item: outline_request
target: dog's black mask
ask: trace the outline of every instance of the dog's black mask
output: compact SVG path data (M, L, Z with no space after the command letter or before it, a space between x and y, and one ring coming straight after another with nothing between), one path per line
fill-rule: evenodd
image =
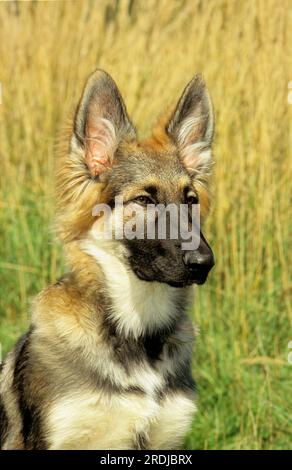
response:
M200 242L198 248L192 251L183 251L181 241L175 240L149 240L141 239L125 240L124 242L128 248L129 256L128 260L133 271L141 280L148 281L155 281L165 283L175 287L184 287L194 283L199 284L203 284L206 280L209 272L215 263L213 253L209 245L200 231Z

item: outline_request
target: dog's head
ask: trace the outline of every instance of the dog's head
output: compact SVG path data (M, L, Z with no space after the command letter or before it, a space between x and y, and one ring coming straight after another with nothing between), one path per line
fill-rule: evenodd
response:
M173 286L181 287L194 283L203 284L214 263L212 251L200 230L195 246L183 248L185 239L179 229L175 237L171 231L174 223L177 227L182 220L182 212L186 218L188 228L193 225L192 216L194 207L199 205L202 218L207 213L209 201L207 185L211 162L211 146L213 134L213 114L210 99L201 76L195 76L187 86L172 113L162 120L150 139L139 141L117 86L111 77L103 71L97 71L89 77L75 115L73 132L70 141L70 149L60 167L58 183L60 233L65 241L83 239L90 233L100 233L106 219L110 218L113 238L120 238L114 242L120 246L127 266L142 280L163 282ZM161 213L165 214L163 236L158 229ZM107 205L110 209L110 215L106 210L92 211L97 204ZM152 235L145 229L152 216L149 226L153 228ZM117 201L119 201L119 215L122 207L122 217L117 217ZM171 220L171 211L162 209L172 207L175 220ZM115 237L118 224L119 237ZM141 233L141 226L146 230ZM137 232L138 221L140 226Z

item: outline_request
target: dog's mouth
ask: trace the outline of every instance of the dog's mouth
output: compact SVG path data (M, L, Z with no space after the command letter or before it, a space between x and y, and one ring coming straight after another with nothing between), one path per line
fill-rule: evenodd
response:
M160 282L176 288L184 288L193 285L193 284L202 285L206 282L208 275L208 271L201 270L203 271L195 276L191 276L187 271L185 279L179 280L169 279L166 277L164 277L162 273L157 275L152 275L152 276L145 272L141 268L134 266L136 267L132 267L132 270L137 277L141 280L147 282Z

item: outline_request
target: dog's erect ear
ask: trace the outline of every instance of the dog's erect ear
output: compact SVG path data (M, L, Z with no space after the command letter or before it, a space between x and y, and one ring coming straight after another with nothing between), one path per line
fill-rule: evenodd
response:
M101 70L97 70L89 78L86 84L80 101L76 113L74 125L74 135L78 142L84 150L86 164L88 165L91 175L95 177L112 166L114 154L121 140L135 138L135 130L128 116L125 105L115 82L107 73Z
M201 174L208 173L211 162L211 146L214 129L214 119L212 106L210 98L204 82L200 75L196 75L186 87L166 128L167 133L177 145L179 149L181 157L185 166L191 174Z

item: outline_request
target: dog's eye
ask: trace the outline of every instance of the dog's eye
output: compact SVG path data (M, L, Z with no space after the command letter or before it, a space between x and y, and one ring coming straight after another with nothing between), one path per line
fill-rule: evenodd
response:
M142 196L139 196L135 199L136 201L137 202L144 205L151 204L153 204L153 202L150 197L149 197L145 195L140 195Z
M145 195L142 195L135 198L135 201L139 203L144 205L151 204L154 202L150 199L151 198Z
M191 205L196 204L200 203L199 202L198 196L195 194L191 194L187 196L187 204Z

